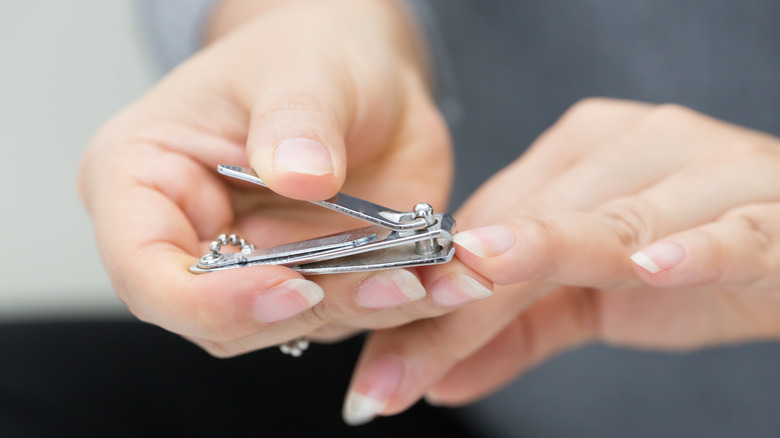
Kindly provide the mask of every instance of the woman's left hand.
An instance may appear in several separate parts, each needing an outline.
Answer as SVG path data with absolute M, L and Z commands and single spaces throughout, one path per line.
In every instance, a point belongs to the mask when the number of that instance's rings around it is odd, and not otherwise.
M 656 105 L 592 98 L 574 106 L 532 146 L 528 153 L 485 184 L 456 215 L 461 229 L 470 230 L 456 235 L 458 259 L 500 286 L 491 298 L 446 315 L 374 333 L 366 345 L 355 372 L 345 407 L 345 419 L 353 424 L 368 421 L 376 415 L 400 413 L 426 393 L 429 401 L 446 405 L 466 404 L 500 387 L 528 368 L 568 348 L 592 341 L 637 348 L 686 349 L 780 336 L 780 139 L 722 122 L 676 105 Z

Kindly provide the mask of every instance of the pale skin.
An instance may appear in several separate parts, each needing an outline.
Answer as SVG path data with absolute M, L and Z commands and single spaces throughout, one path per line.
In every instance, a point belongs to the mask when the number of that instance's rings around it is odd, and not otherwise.
M 402 411 L 424 395 L 439 404 L 463 404 L 489 393 L 533 365 L 565 349 L 593 341 L 638 348 L 685 349 L 778 336 L 777 294 L 780 283 L 780 140 L 719 121 L 680 107 L 596 99 L 578 103 L 537 140 L 529 152 L 485 184 L 456 215 L 459 225 L 458 258 L 448 265 L 424 269 L 305 278 L 284 267 L 256 267 L 195 276 L 186 271 L 220 232 L 236 232 L 260 247 L 289 242 L 360 226 L 298 200 L 325 199 L 340 190 L 400 210 L 425 200 L 444 211 L 452 176 L 452 157 L 446 129 L 430 95 L 423 52 L 410 18 L 392 1 L 346 0 L 230 1 L 221 2 L 209 26 L 208 46 L 99 130 L 85 155 L 79 175 L 79 191 L 94 222 L 101 254 L 117 294 L 137 317 L 185 336 L 215 356 L 226 357 L 274 345 L 304 334 L 319 340 L 336 340 L 365 329 L 382 329 L 371 335 L 356 370 L 346 403 L 345 420 L 355 424 Z M 218 163 L 252 166 L 275 193 L 235 183 L 214 173 Z M 488 300 L 493 282 L 500 285 Z
M 336 340 L 368 328 L 389 327 L 451 311 L 453 305 L 488 296 L 493 284 L 458 262 L 431 274 L 411 269 L 304 278 L 288 268 L 262 266 L 196 275 L 186 269 L 208 250 L 208 243 L 222 233 L 237 233 L 260 248 L 297 241 L 366 225 L 299 200 L 324 200 L 341 191 L 399 210 L 411 210 L 417 202 L 427 202 L 444 212 L 452 177 L 452 154 L 446 128 L 431 99 L 422 55 L 413 24 L 406 12 L 392 1 L 378 0 L 281 1 L 227 1 L 221 4 L 210 23 L 206 47 L 163 79 L 154 89 L 109 121 L 96 135 L 84 156 L 79 174 L 79 192 L 94 222 L 99 248 L 116 292 L 135 316 L 181 335 L 218 357 L 228 357 L 270 346 L 304 335 L 323 341 Z M 274 192 L 217 175 L 218 163 L 252 166 Z
M 399 413 L 425 394 L 431 404 L 456 405 L 471 402 L 501 387 L 523 371 L 564 350 L 591 342 L 643 349 L 681 350 L 780 337 L 780 139 L 719 121 L 682 107 L 592 98 L 576 105 L 534 143 L 529 152 L 487 182 L 455 216 L 468 231 L 456 236 L 458 259 L 497 284 L 494 297 L 445 315 L 374 333 L 367 343 L 353 379 L 352 391 L 377 399 L 380 414 Z M 362 422 L 372 418 L 364 412 Z

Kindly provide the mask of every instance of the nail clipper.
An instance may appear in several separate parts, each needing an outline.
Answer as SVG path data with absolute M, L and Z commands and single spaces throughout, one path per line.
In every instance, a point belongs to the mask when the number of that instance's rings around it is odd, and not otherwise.
M 432 207 L 426 203 L 417 204 L 411 212 L 400 212 L 345 194 L 340 193 L 327 200 L 309 202 L 370 223 L 371 226 L 308 240 L 259 249 L 234 236 L 223 236 L 211 245 L 211 253 L 204 256 L 189 270 L 194 273 L 203 273 L 220 270 L 259 265 L 279 265 L 288 267 L 305 275 L 368 271 L 447 263 L 453 258 L 455 250 L 452 237 L 455 232 L 455 220 L 447 213 L 434 214 Z M 229 165 L 218 165 L 218 172 L 224 175 L 267 187 L 252 169 Z M 219 254 L 219 248 L 229 242 L 241 246 L 240 252 Z

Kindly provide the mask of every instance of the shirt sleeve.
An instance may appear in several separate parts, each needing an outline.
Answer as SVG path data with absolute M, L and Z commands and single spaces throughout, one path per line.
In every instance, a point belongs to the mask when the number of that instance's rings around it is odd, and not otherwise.
M 203 32 L 207 19 L 217 0 L 141 0 L 139 6 L 142 23 L 160 65 L 166 71 L 171 69 L 195 53 L 201 46 L 203 42 Z
M 437 104 L 448 124 L 452 126 L 460 122 L 463 116 L 463 110 L 461 102 L 458 97 L 456 81 L 444 42 L 443 35 L 440 29 L 437 17 L 433 9 L 426 0 L 402 0 L 410 10 L 416 19 L 424 37 L 425 37 L 429 55 L 431 59 L 434 77 L 434 92 Z

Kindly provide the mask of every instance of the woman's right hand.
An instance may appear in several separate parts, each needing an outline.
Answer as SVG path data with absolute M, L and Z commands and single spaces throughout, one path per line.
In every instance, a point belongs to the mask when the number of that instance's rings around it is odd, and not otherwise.
M 399 210 L 411 209 L 418 202 L 425 201 L 443 211 L 452 179 L 452 156 L 446 128 L 430 97 L 420 41 L 407 13 L 391 0 L 329 0 L 251 1 L 227 0 L 218 6 L 210 26 L 211 44 L 165 77 L 146 95 L 113 118 L 98 133 L 85 153 L 79 174 L 79 192 L 94 223 L 100 252 L 117 294 L 137 317 L 185 336 L 215 355 L 229 356 L 273 345 L 308 333 L 322 339 L 337 339 L 366 327 L 385 327 L 445 312 L 448 301 L 437 300 L 436 285 L 444 276 L 459 275 L 460 283 L 449 281 L 445 292 L 487 297 L 490 283 L 458 264 L 442 274 L 421 279 L 415 269 L 316 277 L 316 283 L 283 266 L 257 266 L 199 275 L 189 273 L 187 268 L 208 251 L 209 242 L 222 233 L 237 233 L 260 248 L 315 237 L 360 226 L 338 215 L 296 200 L 322 200 L 342 191 Z M 251 166 L 273 191 L 236 183 L 215 174 L 217 163 Z

